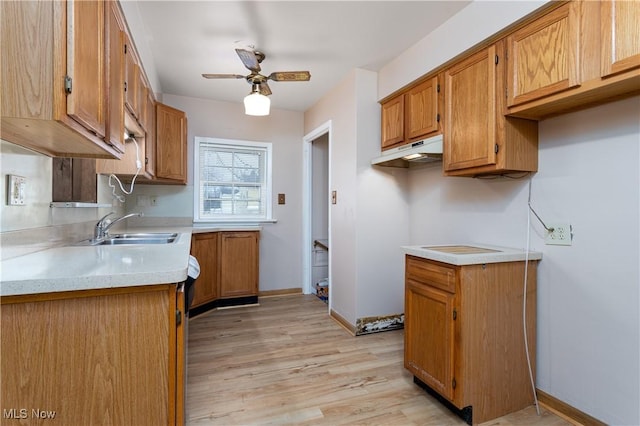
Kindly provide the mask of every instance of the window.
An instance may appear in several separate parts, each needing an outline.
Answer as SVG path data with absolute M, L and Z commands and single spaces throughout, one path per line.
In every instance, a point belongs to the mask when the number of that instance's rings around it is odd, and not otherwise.
M 195 149 L 194 222 L 250 222 L 271 221 L 271 143 L 230 140 L 201 137 L 195 137 Z

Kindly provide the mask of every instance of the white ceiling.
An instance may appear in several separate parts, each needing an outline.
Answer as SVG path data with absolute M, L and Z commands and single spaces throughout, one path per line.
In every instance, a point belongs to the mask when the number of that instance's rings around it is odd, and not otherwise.
M 249 71 L 243 65 L 233 49 L 250 45 L 265 53 L 266 58 L 261 65 L 263 74 L 279 71 L 309 70 L 311 74 L 310 82 L 270 82 L 272 108 L 305 111 L 342 80 L 351 69 L 360 68 L 375 71 L 428 34 L 449 18 L 467 5 L 469 1 L 190 1 L 175 1 L 125 0 L 124 10 L 136 43 L 140 50 L 140 34 L 145 35 L 160 87 L 153 87 L 156 92 L 224 101 L 239 102 L 250 92 L 250 85 L 243 79 L 208 80 L 201 77 L 201 73 L 226 73 L 247 75 Z M 128 17 L 133 13 L 138 15 L 135 20 Z

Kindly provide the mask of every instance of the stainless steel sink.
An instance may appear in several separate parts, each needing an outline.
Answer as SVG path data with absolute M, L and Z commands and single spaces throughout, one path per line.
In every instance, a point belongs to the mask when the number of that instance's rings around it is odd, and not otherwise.
M 170 244 L 176 242 L 178 238 L 178 233 L 127 233 L 125 234 L 117 234 L 111 235 L 104 239 L 98 240 L 91 239 L 82 241 L 76 245 L 86 245 L 90 246 L 107 245 L 137 245 L 160 244 Z

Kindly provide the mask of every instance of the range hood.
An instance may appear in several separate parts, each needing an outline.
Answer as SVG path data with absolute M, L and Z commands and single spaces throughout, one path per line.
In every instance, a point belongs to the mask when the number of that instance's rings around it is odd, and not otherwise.
M 371 165 L 394 167 L 401 167 L 408 168 L 410 162 L 426 162 L 441 161 L 443 149 L 443 138 L 441 134 L 436 136 L 384 151 L 382 155 L 372 160 Z

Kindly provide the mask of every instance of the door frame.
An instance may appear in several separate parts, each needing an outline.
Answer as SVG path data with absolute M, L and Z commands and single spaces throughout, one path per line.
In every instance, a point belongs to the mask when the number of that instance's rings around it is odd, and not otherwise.
M 328 134 L 328 187 L 331 188 L 331 147 L 332 133 L 331 129 L 332 125 L 331 120 L 329 120 L 314 129 L 303 137 L 303 232 L 303 266 L 302 270 L 303 274 L 302 280 L 303 286 L 302 290 L 304 294 L 311 294 L 313 285 L 312 280 L 312 183 L 312 142 L 324 134 Z M 328 279 L 329 287 L 331 287 L 332 266 L 331 257 L 331 250 L 329 250 L 328 257 Z M 331 210 L 329 207 L 328 212 L 328 229 L 329 227 L 328 239 L 329 247 L 331 247 Z M 331 300 L 332 292 L 329 290 L 328 308 L 331 309 Z

